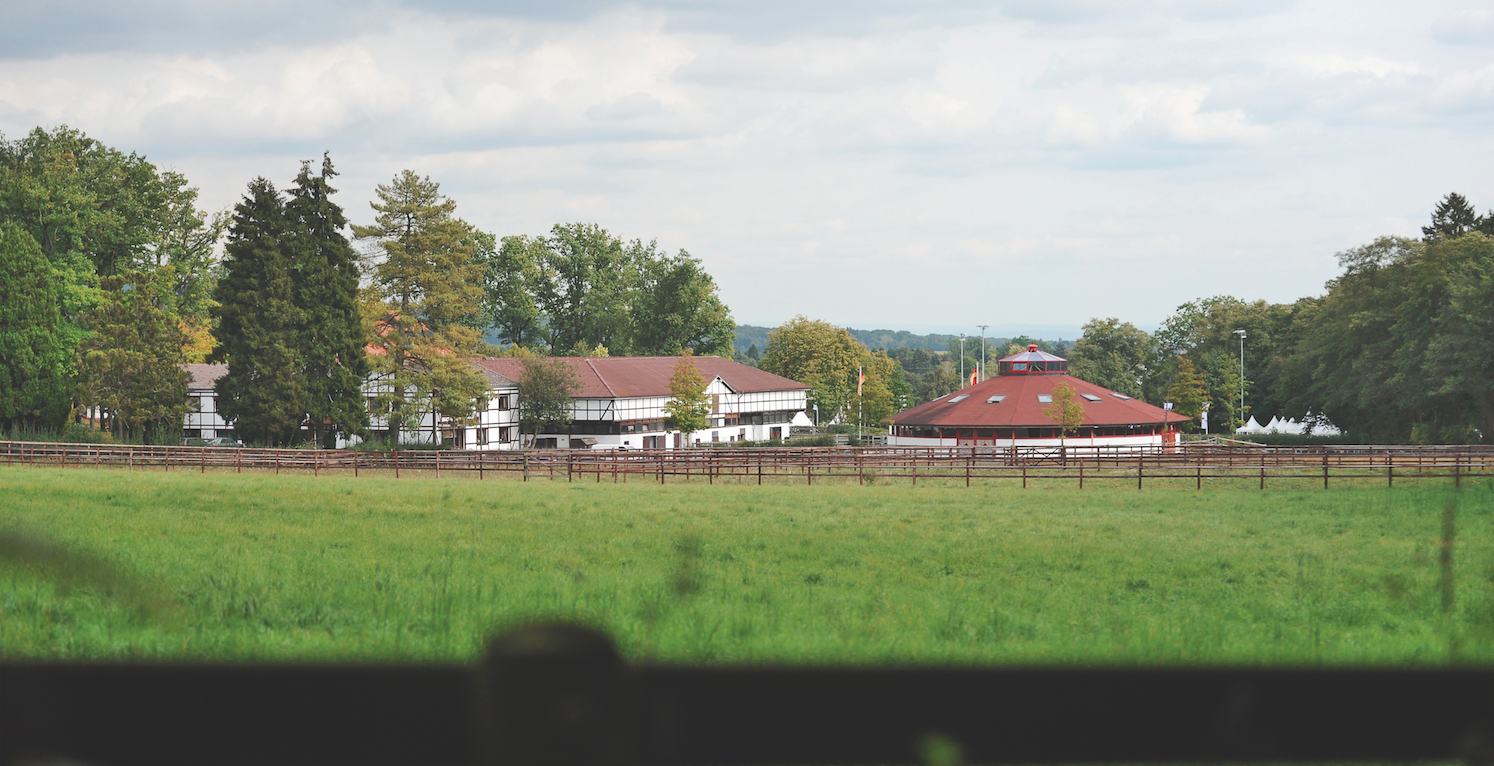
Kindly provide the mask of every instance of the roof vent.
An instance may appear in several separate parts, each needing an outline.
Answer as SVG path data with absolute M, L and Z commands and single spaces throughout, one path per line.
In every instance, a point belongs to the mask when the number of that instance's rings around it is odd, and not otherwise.
M 1029 344 L 1027 348 L 1029 352 L 1034 352 L 1038 350 L 1038 346 L 1035 344 Z

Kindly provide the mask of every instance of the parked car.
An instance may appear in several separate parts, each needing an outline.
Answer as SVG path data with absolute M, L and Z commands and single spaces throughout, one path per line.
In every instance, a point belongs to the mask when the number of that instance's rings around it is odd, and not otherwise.
M 235 448 L 241 448 L 245 446 L 243 442 L 233 438 L 227 437 L 218 437 L 206 441 L 203 446 L 212 447 Z

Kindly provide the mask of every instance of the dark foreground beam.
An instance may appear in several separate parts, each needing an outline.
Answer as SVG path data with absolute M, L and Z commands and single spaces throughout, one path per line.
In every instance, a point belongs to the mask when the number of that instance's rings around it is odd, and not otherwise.
M 578 629 L 551 626 L 519 631 L 498 640 L 484 666 L 229 666 L 0 663 L 0 766 L 53 756 L 107 766 L 181 766 L 271 764 L 290 766 L 475 766 L 493 764 L 634 764 L 638 766 L 916 763 L 956 759 L 968 763 L 1021 763 L 1490 760 L 1494 750 L 1494 671 L 1481 669 L 1399 670 L 844 668 L 626 666 L 603 636 Z

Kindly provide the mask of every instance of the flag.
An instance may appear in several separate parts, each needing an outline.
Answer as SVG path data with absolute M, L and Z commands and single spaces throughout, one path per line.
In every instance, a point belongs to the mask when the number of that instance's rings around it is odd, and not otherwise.
M 858 390 L 857 395 L 858 397 L 862 396 L 862 392 L 865 379 L 864 371 L 862 367 L 858 365 Z
M 979 371 L 978 367 L 972 370 L 968 384 L 968 385 L 972 386 L 979 382 L 978 375 L 979 375 Z

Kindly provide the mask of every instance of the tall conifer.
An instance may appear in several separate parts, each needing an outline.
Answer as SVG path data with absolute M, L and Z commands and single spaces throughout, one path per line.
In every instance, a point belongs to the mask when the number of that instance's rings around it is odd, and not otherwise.
M 216 289 L 217 344 L 210 359 L 227 362 L 230 370 L 216 384 L 218 406 L 224 417 L 234 422 L 239 436 L 265 444 L 282 444 L 295 438 L 305 414 L 306 385 L 299 345 L 304 312 L 297 306 L 297 291 L 287 244 L 289 227 L 281 195 L 267 179 L 258 178 L 251 182 L 243 200 L 237 204 L 229 231 L 223 276 Z
M 18 425 L 59 426 L 66 411 L 65 389 L 62 384 L 62 346 L 59 334 L 60 314 L 57 288 L 48 263 L 35 239 L 14 223 L 4 222 L 0 227 L 0 305 L 0 420 L 12 428 Z
M 320 175 L 313 176 L 307 161 L 290 190 L 285 210 L 292 236 L 288 237 L 297 282 L 295 302 L 303 321 L 296 344 L 304 368 L 305 408 L 312 433 L 318 443 L 326 443 L 338 432 L 363 435 L 369 422 L 362 396 L 362 384 L 368 373 L 366 342 L 358 305 L 359 272 L 356 254 L 342 232 L 348 223 L 340 206 L 331 201 L 330 179 L 336 175 L 329 157 L 324 155 Z

